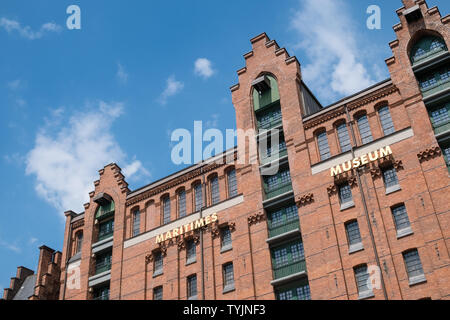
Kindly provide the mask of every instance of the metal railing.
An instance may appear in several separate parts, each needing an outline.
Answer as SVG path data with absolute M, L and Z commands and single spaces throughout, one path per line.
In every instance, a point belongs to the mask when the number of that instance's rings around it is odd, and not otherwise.
M 113 236 L 113 230 L 111 231 L 103 232 L 98 234 L 98 241 L 101 241 L 105 239 L 109 238 Z
M 444 80 L 441 79 L 436 82 L 437 83 L 427 88 L 421 90 L 424 97 L 427 97 L 444 90 L 450 88 L 450 78 L 448 78 Z
M 443 52 L 447 51 L 446 48 L 442 47 L 438 47 L 436 48 L 431 50 L 420 56 L 416 58 L 413 58 L 412 65 L 414 66 L 428 59 L 433 56 L 437 55 Z
M 99 274 L 106 271 L 111 270 L 111 261 L 104 261 L 106 262 L 101 262 L 95 265 L 95 275 Z
M 262 156 L 260 160 L 261 164 L 263 165 L 268 163 L 277 159 L 279 159 L 287 155 L 287 149 L 285 148 L 279 150 L 278 154 L 273 154 L 270 156 Z
M 298 260 L 300 261 L 293 262 L 273 269 L 274 279 L 278 279 L 289 276 L 290 275 L 306 271 L 306 265 L 305 260 Z
M 284 183 L 275 188 L 267 188 L 265 191 L 265 200 L 275 197 L 284 193 L 288 192 L 292 190 L 292 186 L 291 181 Z
M 271 238 L 288 232 L 299 228 L 299 220 L 298 218 L 294 218 L 279 224 L 269 226 L 269 237 Z

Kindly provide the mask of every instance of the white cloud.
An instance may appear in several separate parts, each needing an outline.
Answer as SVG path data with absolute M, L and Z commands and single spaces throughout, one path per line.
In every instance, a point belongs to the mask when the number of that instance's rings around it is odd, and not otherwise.
M 295 14 L 291 21 L 291 25 L 301 39 L 296 46 L 305 52 L 310 62 L 302 67 L 303 78 L 307 84 L 317 91 L 319 96 L 328 100 L 334 99 L 339 96 L 352 94 L 369 86 L 375 82 L 380 75 L 376 75 L 375 79 L 370 75 L 361 58 L 364 54 L 357 44 L 358 42 L 356 38 L 358 33 L 351 18 L 348 14 L 347 4 L 341 0 L 306 0 L 301 2 L 301 7 Z
M 23 82 L 19 79 L 18 79 L 11 81 L 7 83 L 7 87 L 11 90 L 16 90 L 20 88 L 22 83 Z
M 212 114 L 211 119 L 206 121 L 205 128 L 209 129 L 210 128 L 217 128 L 220 116 L 219 114 Z
M 215 72 L 212 68 L 212 66 L 211 61 L 205 58 L 198 58 L 195 62 L 195 73 L 200 76 L 206 79 L 212 76 Z
M 34 31 L 28 26 L 22 26 L 18 21 L 9 19 L 2 17 L 0 20 L 0 28 L 3 28 L 9 33 L 17 32 L 21 36 L 26 39 L 33 40 L 42 38 L 46 33 L 55 32 L 60 32 L 62 29 L 62 27 L 52 22 L 49 22 L 42 25 L 38 31 Z
M 60 121 L 56 129 L 54 124 L 59 122 L 48 121 L 53 125 L 42 128 L 37 135 L 34 148 L 26 155 L 26 175 L 35 175 L 36 181 L 35 189 L 39 196 L 43 198 L 61 212 L 68 210 L 82 211 L 84 203 L 88 202 L 89 198 L 88 193 L 94 189 L 93 182 L 98 179 L 98 170 L 112 162 L 123 164 L 127 171 L 126 179 L 149 175 L 140 162 L 135 160 L 129 165 L 128 158 L 119 145 L 111 131 L 111 125 L 123 112 L 123 103 L 108 103 L 100 101 L 95 109 L 91 105 L 88 111 L 73 114 L 67 121 Z M 60 117 L 62 116 L 61 108 L 55 110 L 54 115 Z
M 118 69 L 116 75 L 117 78 L 122 84 L 126 84 L 128 80 L 128 76 L 129 76 L 122 64 L 118 63 Z
M 34 245 L 37 241 L 38 243 L 38 239 L 34 237 L 31 237 L 29 240 L 29 244 L 32 245 Z
M 175 95 L 181 91 L 184 87 L 184 83 L 181 82 L 176 80 L 174 75 L 173 77 L 173 75 L 167 79 L 166 86 L 165 90 L 162 93 L 159 99 L 160 103 L 164 105 L 167 103 L 168 98 Z
M 16 253 L 21 253 L 21 248 L 15 244 L 5 241 L 1 239 L 0 240 L 0 247 L 6 248 L 7 249 Z

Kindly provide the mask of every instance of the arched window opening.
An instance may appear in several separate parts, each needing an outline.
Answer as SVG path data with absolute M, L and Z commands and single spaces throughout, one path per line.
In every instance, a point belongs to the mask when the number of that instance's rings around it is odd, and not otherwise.
M 418 63 L 430 57 L 440 53 L 448 50 L 443 39 L 435 36 L 425 36 L 418 41 L 412 48 L 411 52 L 410 57 L 412 64 Z

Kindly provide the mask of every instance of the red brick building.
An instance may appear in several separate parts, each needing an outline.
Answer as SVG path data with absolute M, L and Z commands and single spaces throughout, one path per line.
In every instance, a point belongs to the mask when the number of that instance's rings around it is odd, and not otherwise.
M 60 299 L 421 299 L 448 299 L 450 295 L 450 207 L 449 203 L 450 131 L 450 16 L 442 17 L 437 7 L 429 8 L 425 1 L 403 0 L 404 6 L 396 11 L 401 22 L 393 27 L 398 38 L 389 44 L 394 55 L 386 60 L 391 78 L 323 108 L 303 81 L 299 62 L 264 33 L 251 40 L 252 50 L 244 55 L 246 66 L 238 71 L 239 83 L 231 87 L 238 129 L 257 131 L 256 141 L 260 145 L 266 140 L 271 148 L 259 153 L 257 164 L 217 162 L 223 158 L 236 155 L 236 150 L 231 150 L 136 190 L 130 190 L 117 164 L 106 165 L 102 171 L 83 213 L 67 212 L 60 281 Z M 275 128 L 282 133 L 276 153 L 276 142 L 262 133 Z M 281 166 L 275 175 L 265 175 L 275 160 Z M 247 158 L 251 157 L 249 148 L 244 148 Z

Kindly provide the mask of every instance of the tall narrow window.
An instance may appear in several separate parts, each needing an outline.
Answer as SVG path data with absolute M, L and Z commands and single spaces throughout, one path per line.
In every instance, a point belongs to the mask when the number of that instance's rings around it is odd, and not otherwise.
M 391 133 L 395 132 L 395 130 L 392 119 L 390 113 L 389 107 L 388 106 L 384 106 L 378 109 L 378 111 L 381 124 L 384 134 L 385 135 L 391 134 Z
M 83 241 L 83 231 L 82 233 L 81 231 L 76 234 L 76 246 L 75 253 L 77 253 L 81 252 L 82 245 Z
M 98 241 L 100 241 L 104 240 L 113 236 L 114 228 L 114 220 L 112 219 L 108 219 L 110 220 L 104 221 L 99 223 L 99 228 L 98 226 L 99 231 L 98 236 Z
M 185 190 L 182 190 L 178 192 L 178 217 L 182 217 L 186 216 L 186 194 Z
M 374 140 L 373 139 L 369 124 L 367 115 L 362 115 L 357 119 L 357 123 L 361 139 L 362 144 L 365 144 L 370 142 Z
M 410 285 L 413 284 L 420 283 L 418 282 L 423 282 L 425 279 L 424 273 L 418 251 L 417 249 L 414 249 L 403 253 L 404 263 L 405 261 L 406 269 L 408 274 Z
M 351 150 L 351 145 L 348 131 L 346 123 L 342 123 L 337 126 L 337 133 L 340 146 L 341 152 L 346 152 L 350 150 Z
M 229 227 L 228 226 L 220 229 L 221 245 L 221 250 L 223 251 L 231 249 L 232 245 L 231 236 L 231 232 Z
M 237 188 L 236 173 L 235 169 L 232 169 L 227 172 L 228 188 L 228 195 L 229 197 L 233 197 L 237 195 Z
M 171 213 L 170 202 L 170 198 L 171 197 L 167 196 L 163 199 L 163 224 L 166 224 L 170 222 L 171 220 Z
M 392 208 L 392 212 L 397 232 L 397 236 L 406 235 L 406 234 L 410 234 L 411 232 L 410 222 L 408 217 L 405 205 L 402 205 Z
M 390 166 L 390 167 L 385 168 L 382 170 L 384 183 L 386 188 L 386 193 L 389 193 L 400 189 L 399 184 L 398 178 L 394 167 Z
M 194 240 L 191 239 L 186 242 L 186 262 L 187 264 L 191 263 L 196 262 L 196 245 L 194 241 Z
M 217 204 L 220 200 L 219 183 L 218 176 L 214 176 L 214 177 L 210 179 L 211 197 L 211 201 L 212 205 Z
M 187 295 L 189 300 L 192 300 L 197 299 L 197 277 L 195 274 L 190 276 L 187 279 Z
M 351 189 L 350 185 L 347 183 L 345 183 L 338 186 L 339 194 L 339 198 L 341 206 L 341 210 L 347 209 L 348 208 L 354 206 Z
M 325 160 L 331 157 L 331 155 L 330 151 L 327 137 L 327 133 L 325 131 L 318 134 L 317 135 L 317 140 L 319 151 L 320 156 L 320 160 Z
M 195 211 L 198 211 L 202 208 L 203 204 L 203 190 L 202 185 L 203 184 L 199 183 L 194 186 L 195 202 Z
M 154 257 L 153 268 L 154 266 L 153 276 L 155 276 L 159 275 L 163 273 L 163 257 L 161 252 L 159 251 L 154 253 Z
M 160 286 L 153 289 L 153 300 L 163 300 L 163 288 L 164 287 Z
M 357 220 L 353 220 L 345 224 L 345 227 L 347 235 L 349 246 L 349 253 L 355 252 L 360 250 L 363 249 L 361 237 L 359 228 Z
M 111 249 L 109 251 L 96 255 L 95 260 L 95 273 L 96 275 L 107 271 L 111 269 L 112 253 Z
M 440 144 L 444 158 L 445 161 L 448 168 L 449 174 L 450 172 L 450 141 L 444 141 L 446 142 L 441 142 Z
M 107 286 L 98 287 L 94 289 L 93 294 L 93 300 L 109 300 L 110 289 L 108 284 Z
M 373 292 L 371 286 L 370 287 L 369 275 L 367 265 L 361 265 L 363 266 L 355 267 L 354 269 L 355 277 L 357 285 L 358 290 L 359 298 L 367 298 L 373 296 Z
M 133 236 L 137 236 L 140 232 L 140 213 L 139 209 L 138 209 L 133 212 Z
M 224 292 L 226 291 L 230 291 L 234 289 L 234 279 L 233 262 L 232 264 L 231 262 L 224 265 L 223 266 L 223 288 Z

